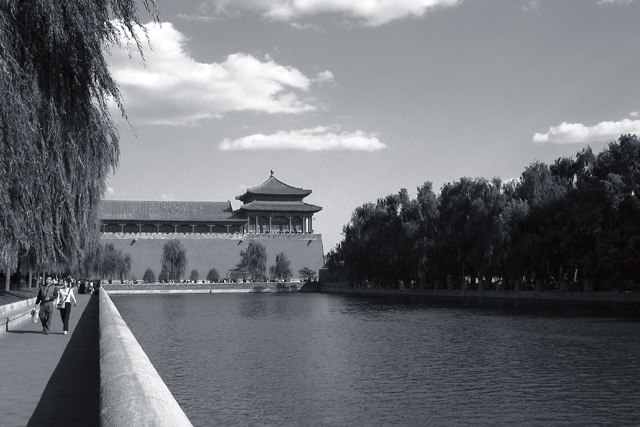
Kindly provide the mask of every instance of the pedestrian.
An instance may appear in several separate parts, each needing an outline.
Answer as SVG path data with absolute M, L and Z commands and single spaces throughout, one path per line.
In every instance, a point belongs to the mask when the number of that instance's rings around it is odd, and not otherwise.
M 40 304 L 39 316 L 43 327 L 43 333 L 47 336 L 50 332 L 50 330 L 53 312 L 53 305 L 58 296 L 58 289 L 53 284 L 51 276 L 46 276 L 45 283 L 40 285 L 38 294 L 36 300 L 36 305 Z
M 63 334 L 67 335 L 69 327 L 69 320 L 71 309 L 71 302 L 75 307 L 77 303 L 73 290 L 73 284 L 71 277 L 67 278 L 65 286 L 59 290 L 57 300 L 57 306 L 60 312 L 63 325 Z

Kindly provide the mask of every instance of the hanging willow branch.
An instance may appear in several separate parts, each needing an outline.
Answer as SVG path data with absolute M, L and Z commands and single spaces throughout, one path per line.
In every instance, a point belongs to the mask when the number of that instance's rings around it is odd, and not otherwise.
M 0 161 L 0 245 L 4 248 L 21 248 L 31 253 L 40 265 L 58 265 L 73 266 L 97 236 L 97 206 L 105 188 L 107 175 L 117 167 L 119 154 L 118 133 L 109 115 L 108 102 L 112 99 L 126 118 L 122 98 L 117 85 L 111 75 L 103 52 L 111 45 L 119 42 L 124 27 L 131 43 L 142 56 L 142 44 L 134 30 L 141 27 L 135 0 L 0 0 Z M 155 0 L 142 3 L 154 20 L 158 20 Z M 16 259 L 7 249 L 0 251 L 5 265 Z

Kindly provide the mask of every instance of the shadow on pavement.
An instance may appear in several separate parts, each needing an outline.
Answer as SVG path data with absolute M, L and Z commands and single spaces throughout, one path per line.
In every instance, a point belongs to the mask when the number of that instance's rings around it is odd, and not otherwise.
M 28 427 L 43 426 L 99 426 L 99 398 L 100 386 L 99 363 L 99 336 L 98 295 L 92 295 L 70 338 L 69 342 L 57 366 L 47 384 L 40 400 L 28 423 Z
M 36 334 L 43 335 L 42 331 L 21 330 L 10 330 L 6 332 L 12 334 Z

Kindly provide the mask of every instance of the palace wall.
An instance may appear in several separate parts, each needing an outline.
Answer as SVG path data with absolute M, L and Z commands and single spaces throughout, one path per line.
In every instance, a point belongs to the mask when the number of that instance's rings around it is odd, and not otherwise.
M 267 272 L 274 263 L 277 254 L 284 251 L 291 264 L 291 271 L 295 280 L 298 276 L 298 271 L 306 266 L 317 273 L 323 265 L 323 251 L 322 236 L 318 234 L 214 234 L 170 233 L 166 234 L 150 233 L 103 233 L 100 240 L 102 244 L 112 243 L 115 248 L 132 257 L 132 266 L 129 278 L 141 280 L 147 268 L 151 268 L 157 278 L 161 271 L 161 255 L 166 242 L 176 237 L 187 251 L 188 264 L 185 270 L 185 279 L 189 278 L 190 272 L 194 269 L 198 271 L 200 280 L 206 279 L 209 270 L 214 267 L 222 278 L 228 277 L 230 272 L 240 260 L 240 252 L 246 250 L 250 241 L 258 242 L 266 246 L 267 258 Z

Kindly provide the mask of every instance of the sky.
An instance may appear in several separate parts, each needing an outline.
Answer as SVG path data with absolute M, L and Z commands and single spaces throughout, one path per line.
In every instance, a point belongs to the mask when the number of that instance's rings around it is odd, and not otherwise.
M 112 116 L 119 129 L 121 154 L 118 168 L 108 181 L 106 199 L 210 201 L 228 201 L 265 181 L 273 169 L 276 178 L 292 186 L 313 190 L 305 201 L 324 208 L 314 216 L 314 231 L 323 235 L 325 253 L 342 240 L 342 230 L 356 207 L 406 188 L 414 198 L 418 187 L 429 180 L 437 194 L 443 185 L 467 177 L 514 179 L 535 160 L 550 164 L 559 157 L 570 157 L 589 146 L 597 153 L 622 134 L 640 134 L 640 0 L 189 0 L 179 1 L 159 0 L 160 24 L 152 24 L 150 15 L 140 12 L 149 39 L 143 40 L 144 62 L 126 46 L 111 46 L 108 61 L 124 98 L 128 122 L 113 107 Z

